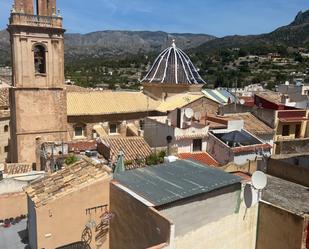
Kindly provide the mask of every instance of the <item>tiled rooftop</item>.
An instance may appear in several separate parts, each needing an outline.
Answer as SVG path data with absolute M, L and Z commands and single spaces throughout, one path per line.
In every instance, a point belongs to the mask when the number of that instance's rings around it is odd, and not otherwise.
M 209 166 L 219 166 L 219 163 L 212 157 L 207 153 L 205 152 L 198 152 L 194 153 L 184 153 L 177 155 L 182 159 L 189 159 L 200 162 L 201 163 L 205 164 Z
M 102 143 L 105 145 L 110 148 L 110 158 L 109 159 L 117 158 L 118 155 L 121 150 L 124 152 L 125 162 L 126 162 L 128 163 L 127 168 L 129 169 L 134 168 L 138 165 L 134 165 L 134 163 L 134 161 L 139 160 L 143 160 L 151 154 L 152 152 L 150 147 L 145 140 L 141 137 L 119 137 L 107 136 L 109 137 L 105 137 L 101 138 Z M 127 162 L 129 162 L 133 163 L 133 166 L 129 163 Z
M 157 108 L 160 102 L 156 101 L 151 98 L 140 92 L 122 92 L 100 91 L 73 92 L 72 92 L 69 91 L 67 94 L 67 112 L 68 116 L 91 115 L 121 114 L 127 113 L 131 113 L 153 111 Z
M 244 120 L 244 128 L 251 133 L 255 135 L 273 134 L 274 133 L 273 129 L 260 120 L 252 114 L 250 113 L 238 113 L 236 114 L 229 114 L 224 116 L 223 118 L 229 120 Z
M 84 151 L 89 150 L 95 150 L 97 149 L 96 142 L 95 140 L 90 140 L 88 141 L 72 141 L 68 143 L 68 147 L 70 152 Z
M 37 207 L 44 205 L 49 202 L 61 197 L 67 194 L 75 191 L 83 187 L 91 184 L 103 178 L 109 179 L 109 175 L 106 170 L 104 165 L 97 164 L 90 159 L 83 157 L 81 160 L 54 173 L 36 181 L 32 182 L 25 190 L 29 197 L 30 197 Z
M 162 112 L 166 112 L 174 110 L 178 108 L 182 108 L 191 103 L 205 96 L 201 94 L 179 94 L 169 97 L 163 102 L 158 106 L 157 111 Z
M 274 103 L 278 105 L 284 105 L 281 102 L 281 94 L 277 92 L 270 91 L 266 91 L 264 92 L 258 93 L 255 95 L 266 100 L 270 102 Z

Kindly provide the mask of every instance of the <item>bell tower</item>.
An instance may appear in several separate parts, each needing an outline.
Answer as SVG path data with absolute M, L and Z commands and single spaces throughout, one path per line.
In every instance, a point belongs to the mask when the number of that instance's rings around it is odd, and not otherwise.
M 64 30 L 62 27 L 62 17 L 56 11 L 56 0 L 36 0 L 34 5 L 34 0 L 14 0 L 14 2 L 9 21 L 8 30 L 10 34 L 13 77 L 13 87 L 10 92 L 11 114 L 11 162 L 36 163 L 36 145 L 37 141 L 66 141 L 67 137 L 66 92 L 64 88 Z

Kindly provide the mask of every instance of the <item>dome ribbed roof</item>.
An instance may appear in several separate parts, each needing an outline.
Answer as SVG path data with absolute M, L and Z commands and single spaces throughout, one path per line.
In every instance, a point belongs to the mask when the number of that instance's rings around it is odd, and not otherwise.
M 190 59 L 181 49 L 177 48 L 174 40 L 172 46 L 164 50 L 157 58 L 149 71 L 142 81 L 142 83 L 156 83 L 179 84 L 206 84 L 199 74 L 198 71 L 193 64 Z

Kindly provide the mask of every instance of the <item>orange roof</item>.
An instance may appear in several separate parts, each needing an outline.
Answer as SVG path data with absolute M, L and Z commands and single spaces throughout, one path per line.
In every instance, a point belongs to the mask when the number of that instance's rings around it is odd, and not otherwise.
M 183 153 L 178 155 L 180 159 L 189 159 L 197 161 L 210 166 L 215 166 L 215 167 L 219 166 L 219 163 L 212 157 L 207 153 L 205 152 L 198 152 L 194 153 Z
M 250 181 L 251 180 L 251 176 L 247 173 L 241 172 L 242 171 L 239 171 L 231 173 L 234 175 L 239 176 L 245 181 Z

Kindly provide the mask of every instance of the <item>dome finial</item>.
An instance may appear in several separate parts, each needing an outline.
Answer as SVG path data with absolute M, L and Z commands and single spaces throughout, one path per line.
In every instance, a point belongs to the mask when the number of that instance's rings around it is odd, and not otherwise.
M 172 41 L 172 47 L 175 48 L 176 48 L 176 42 L 175 44 L 176 40 L 174 38 Z

